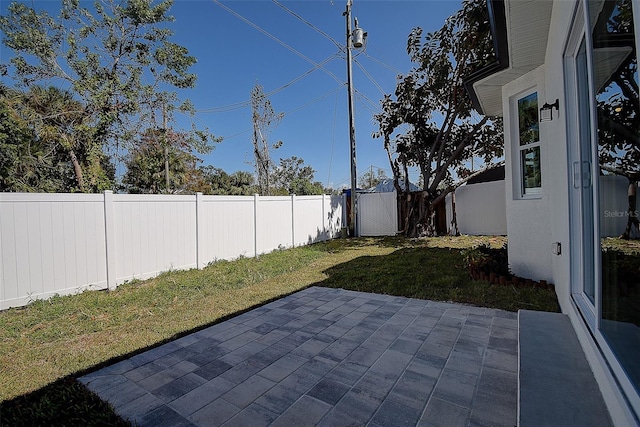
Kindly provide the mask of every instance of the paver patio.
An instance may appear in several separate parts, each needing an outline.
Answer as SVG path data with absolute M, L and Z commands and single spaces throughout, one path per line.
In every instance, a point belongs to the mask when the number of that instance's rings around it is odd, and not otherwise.
M 332 426 L 360 425 L 381 426 L 515 426 L 517 421 L 518 341 L 517 314 L 500 310 L 318 287 L 311 287 L 84 376 L 80 380 L 101 397 L 112 404 L 119 415 L 141 426 L 181 425 L 224 426 L 304 426 L 309 425 Z

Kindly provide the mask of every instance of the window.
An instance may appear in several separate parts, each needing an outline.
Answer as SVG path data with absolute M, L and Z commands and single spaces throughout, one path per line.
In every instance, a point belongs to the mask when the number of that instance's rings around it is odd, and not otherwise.
M 517 134 L 518 140 L 518 154 L 520 166 L 521 178 L 521 196 L 526 196 L 539 194 L 541 190 L 540 141 L 539 116 L 538 101 L 537 91 L 520 98 L 517 100 L 518 130 Z

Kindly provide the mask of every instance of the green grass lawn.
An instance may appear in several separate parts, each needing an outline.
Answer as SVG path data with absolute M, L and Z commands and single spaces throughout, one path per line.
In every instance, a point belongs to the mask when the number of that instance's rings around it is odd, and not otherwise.
M 149 280 L 126 284 L 113 291 L 94 291 L 36 302 L 26 307 L 0 312 L 0 425 L 22 424 L 113 425 L 123 422 L 74 379 L 85 373 L 225 319 L 256 306 L 312 285 L 333 287 L 444 301 L 451 301 L 515 311 L 521 308 L 552 311 L 559 310 L 555 294 L 548 290 L 492 286 L 482 282 L 472 281 L 464 267 L 460 250 L 483 242 L 500 248 L 506 240 L 499 237 L 460 236 L 424 239 L 380 238 L 341 239 L 230 262 L 216 262 L 202 270 L 171 271 Z

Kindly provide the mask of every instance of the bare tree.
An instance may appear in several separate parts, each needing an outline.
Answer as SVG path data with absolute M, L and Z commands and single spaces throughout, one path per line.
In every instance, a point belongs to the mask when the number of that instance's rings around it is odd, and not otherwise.
M 273 167 L 273 163 L 270 156 L 270 148 L 278 149 L 282 144 L 281 140 L 272 145 L 269 145 L 268 136 L 272 128 L 278 125 L 281 120 L 284 116 L 284 113 L 276 113 L 273 108 L 270 101 L 266 96 L 261 85 L 256 84 L 251 92 L 253 132 L 252 140 L 254 148 L 255 167 L 260 195 L 270 195 L 270 177 Z

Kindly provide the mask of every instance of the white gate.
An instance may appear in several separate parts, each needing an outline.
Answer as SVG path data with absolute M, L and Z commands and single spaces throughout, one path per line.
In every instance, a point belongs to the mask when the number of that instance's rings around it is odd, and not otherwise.
M 358 194 L 358 223 L 360 236 L 387 236 L 396 235 L 398 231 L 397 200 L 397 194 L 395 191 L 386 193 L 366 193 Z

